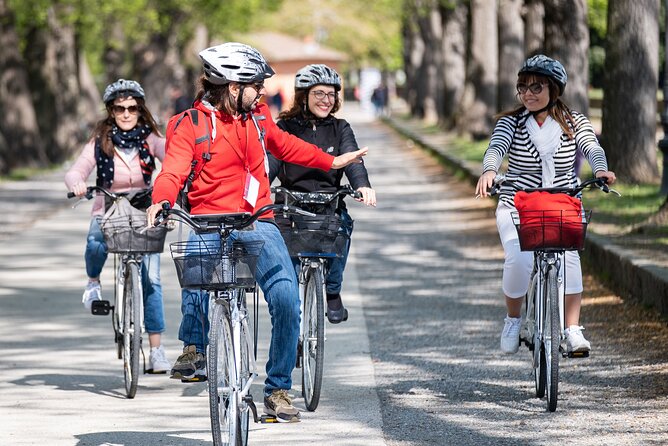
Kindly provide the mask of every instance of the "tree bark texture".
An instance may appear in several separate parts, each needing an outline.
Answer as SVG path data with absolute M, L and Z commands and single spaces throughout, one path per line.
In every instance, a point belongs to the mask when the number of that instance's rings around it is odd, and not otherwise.
M 471 26 L 470 55 L 467 70 L 467 78 L 465 90 L 460 108 L 461 114 L 457 127 L 462 133 L 471 135 L 474 139 L 483 139 L 489 137 L 493 124 L 493 116 L 497 110 L 498 43 L 497 0 L 470 0 Z
M 523 9 L 524 27 L 525 56 L 529 56 L 544 52 L 545 26 L 544 27 L 545 9 L 542 0 L 525 0 L 525 4 Z
M 563 64 L 568 75 L 568 82 L 562 99 L 573 109 L 587 115 L 589 111 L 588 86 L 589 82 L 589 65 L 588 61 L 589 43 L 589 32 L 587 24 L 587 0 L 544 0 L 545 14 L 545 52 L 548 56 L 558 60 Z
M 30 90 L 26 81 L 28 77 L 19 49 L 19 41 L 15 26 L 15 16 L 8 6 L 6 0 L 0 0 L 0 67 L 0 173 L 5 174 L 9 173 L 13 168 L 21 166 L 38 166 L 47 164 L 47 159 L 41 139 L 34 107 L 31 99 Z
M 499 0 L 498 22 L 499 36 L 499 63 L 498 86 L 498 110 L 505 110 L 518 105 L 518 100 L 515 87 L 517 80 L 517 74 L 525 58 L 524 49 L 524 25 L 521 19 L 523 0 Z
M 409 106 L 412 116 L 420 118 L 424 117 L 424 111 L 422 99 L 424 94 L 421 80 L 423 77 L 423 61 L 425 50 L 425 44 L 418 25 L 419 1 L 413 0 L 409 0 L 405 2 L 405 19 L 402 27 L 404 47 L 403 53 L 406 78 L 406 82 L 405 99 Z
M 444 73 L 443 86 L 443 108 L 441 121 L 445 128 L 450 129 L 454 128 L 459 105 L 462 99 L 466 78 L 466 45 L 468 9 L 460 0 L 446 8 L 442 6 L 441 11 L 443 23 L 443 30 L 442 45 Z
M 621 181 L 635 183 L 649 183 L 658 181 L 656 133 L 657 109 L 656 96 L 658 81 L 659 23 L 660 8 L 658 0 L 610 0 L 608 7 L 608 40 L 606 49 L 605 72 L 605 91 L 602 110 L 602 141 L 607 153 L 610 167 Z

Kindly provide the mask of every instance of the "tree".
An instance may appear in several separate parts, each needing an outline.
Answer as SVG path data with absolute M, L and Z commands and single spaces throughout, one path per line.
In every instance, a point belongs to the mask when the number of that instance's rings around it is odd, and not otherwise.
M 455 127 L 458 108 L 462 98 L 466 80 L 467 31 L 468 7 L 463 1 L 457 0 L 441 6 L 443 24 L 443 43 L 442 41 L 444 82 L 443 89 L 443 108 L 441 120 L 446 128 L 451 129 Z
M 26 80 L 28 76 L 20 53 L 19 38 L 16 29 L 15 15 L 6 0 L 0 0 L 0 62 L 0 136 L 0 173 L 7 174 L 15 167 L 23 165 L 34 166 L 46 164 L 47 160 L 41 140 L 35 112 Z
M 492 119 L 497 109 L 498 44 L 497 23 L 497 5 L 496 0 L 470 0 L 471 26 L 470 55 L 467 67 L 467 79 L 460 109 L 461 114 L 458 120 L 457 127 L 463 133 L 468 134 L 477 139 L 488 138 L 493 124 Z
M 545 14 L 545 50 L 546 54 L 560 61 L 564 66 L 568 75 L 568 85 L 564 94 L 564 100 L 570 107 L 587 115 L 589 107 L 588 91 L 589 79 L 589 66 L 588 62 L 589 50 L 589 31 L 587 25 L 587 5 L 586 0 L 544 0 Z
M 631 0 L 611 0 L 608 7 L 608 40 L 606 49 L 605 72 L 605 92 L 603 101 L 602 134 L 602 141 L 607 153 L 610 166 L 620 180 L 631 183 L 654 182 L 658 181 L 658 171 L 656 155 L 657 148 L 655 143 L 657 108 L 656 94 L 658 82 L 659 23 L 660 9 L 659 0 L 649 0 L 642 2 Z
M 521 18 L 523 0 L 499 0 L 499 14 L 498 18 L 499 40 L 498 105 L 499 110 L 506 110 L 517 104 L 515 85 L 517 81 L 517 74 L 525 58 L 524 49 L 524 25 Z
M 543 52 L 545 33 L 544 21 L 545 13 L 545 9 L 542 0 L 525 0 L 524 12 L 523 13 L 525 28 L 524 36 L 525 46 L 525 55 L 532 55 Z

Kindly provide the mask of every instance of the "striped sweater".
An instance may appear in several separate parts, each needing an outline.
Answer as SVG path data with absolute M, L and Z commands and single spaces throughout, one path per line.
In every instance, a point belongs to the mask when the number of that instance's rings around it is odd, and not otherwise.
M 500 201 L 514 207 L 513 200 L 516 191 L 526 188 L 542 187 L 541 165 L 540 154 L 530 139 L 525 123 L 529 116 L 529 112 L 525 111 L 519 115 L 501 117 L 496 124 L 483 160 L 483 172 L 492 171 L 498 172 L 504 158 L 508 154 L 508 167 L 506 175 L 506 182 L 501 188 L 500 195 Z M 593 172 L 608 171 L 606 156 L 596 137 L 594 130 L 589 120 L 579 112 L 571 111 L 575 126 L 571 126 L 574 136 L 571 140 L 565 133 L 561 138 L 561 144 L 554 156 L 556 175 L 554 181 L 554 187 L 575 187 L 577 183 L 574 166 L 577 147 L 581 149 L 592 168 Z

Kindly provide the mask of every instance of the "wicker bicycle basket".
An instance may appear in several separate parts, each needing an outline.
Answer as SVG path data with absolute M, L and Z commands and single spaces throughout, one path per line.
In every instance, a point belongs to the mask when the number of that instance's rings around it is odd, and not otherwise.
M 518 233 L 521 251 L 554 250 L 583 250 L 587 227 L 591 217 L 591 210 L 572 211 L 556 210 L 542 210 L 538 211 L 529 211 L 513 212 L 512 217 Z
M 176 267 L 178 279 L 181 287 L 208 290 L 220 290 L 230 288 L 246 288 L 254 286 L 257 260 L 264 245 L 264 241 L 234 241 L 225 256 L 221 251 L 221 245 L 218 241 L 197 240 L 170 243 L 171 254 Z
M 340 257 L 344 253 L 349 237 L 345 232 L 341 232 L 341 219 L 337 214 L 330 215 L 320 214 L 313 217 L 292 214 L 286 219 L 281 216 L 275 218 L 287 246 L 290 256 L 294 257 L 301 256 L 313 256 Z
M 153 253 L 159 253 L 163 251 L 165 239 L 168 229 L 164 226 L 146 228 L 147 221 L 145 215 L 122 215 L 124 216 L 113 217 L 103 220 L 100 224 L 109 253 L 140 253 L 144 254 Z

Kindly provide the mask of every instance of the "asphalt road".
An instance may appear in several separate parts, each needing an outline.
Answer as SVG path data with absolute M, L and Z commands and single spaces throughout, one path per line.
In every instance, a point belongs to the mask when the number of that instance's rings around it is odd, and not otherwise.
M 527 349 L 508 357 L 497 350 L 504 312 L 499 286 L 503 254 L 495 232 L 492 202 L 472 199 L 473 190 L 445 173 L 439 165 L 363 113 L 346 104 L 344 108 L 361 144 L 371 147 L 367 163 L 380 206 L 373 209 L 349 203 L 355 222 L 354 244 L 342 294 L 351 314 L 348 322 L 327 328 L 325 386 L 318 410 L 303 414 L 302 423 L 252 425 L 249 444 L 434 445 L 627 445 L 667 444 L 668 396 L 666 353 L 668 331 L 664 324 L 626 305 L 593 283 L 583 309 L 583 323 L 594 350 L 588 360 L 562 360 L 559 408 L 554 414 L 545 412 L 545 401 L 533 397 L 533 381 Z M 64 199 L 65 190 L 54 174 L 49 179 L 0 187 L 0 214 L 12 213 L 38 219 L 33 226 L 19 220 L 0 240 L 0 445 L 211 445 L 205 384 L 184 384 L 159 375 L 141 375 L 136 399 L 125 399 L 121 360 L 116 359 L 110 319 L 86 314 L 79 300 L 86 281 L 82 256 L 90 203 L 71 210 Z M 180 315 L 178 287 L 168 252 L 161 257 L 167 327 L 163 340 L 170 360 L 174 360 L 181 349 L 177 336 Z M 261 307 L 260 374 L 252 390 L 260 406 L 269 322 L 266 309 Z M 22 213 L 27 198 L 39 195 L 46 201 Z M 293 375 L 296 406 L 301 407 L 299 370 Z M 113 268 L 108 267 L 102 275 L 103 289 L 108 293 Z

